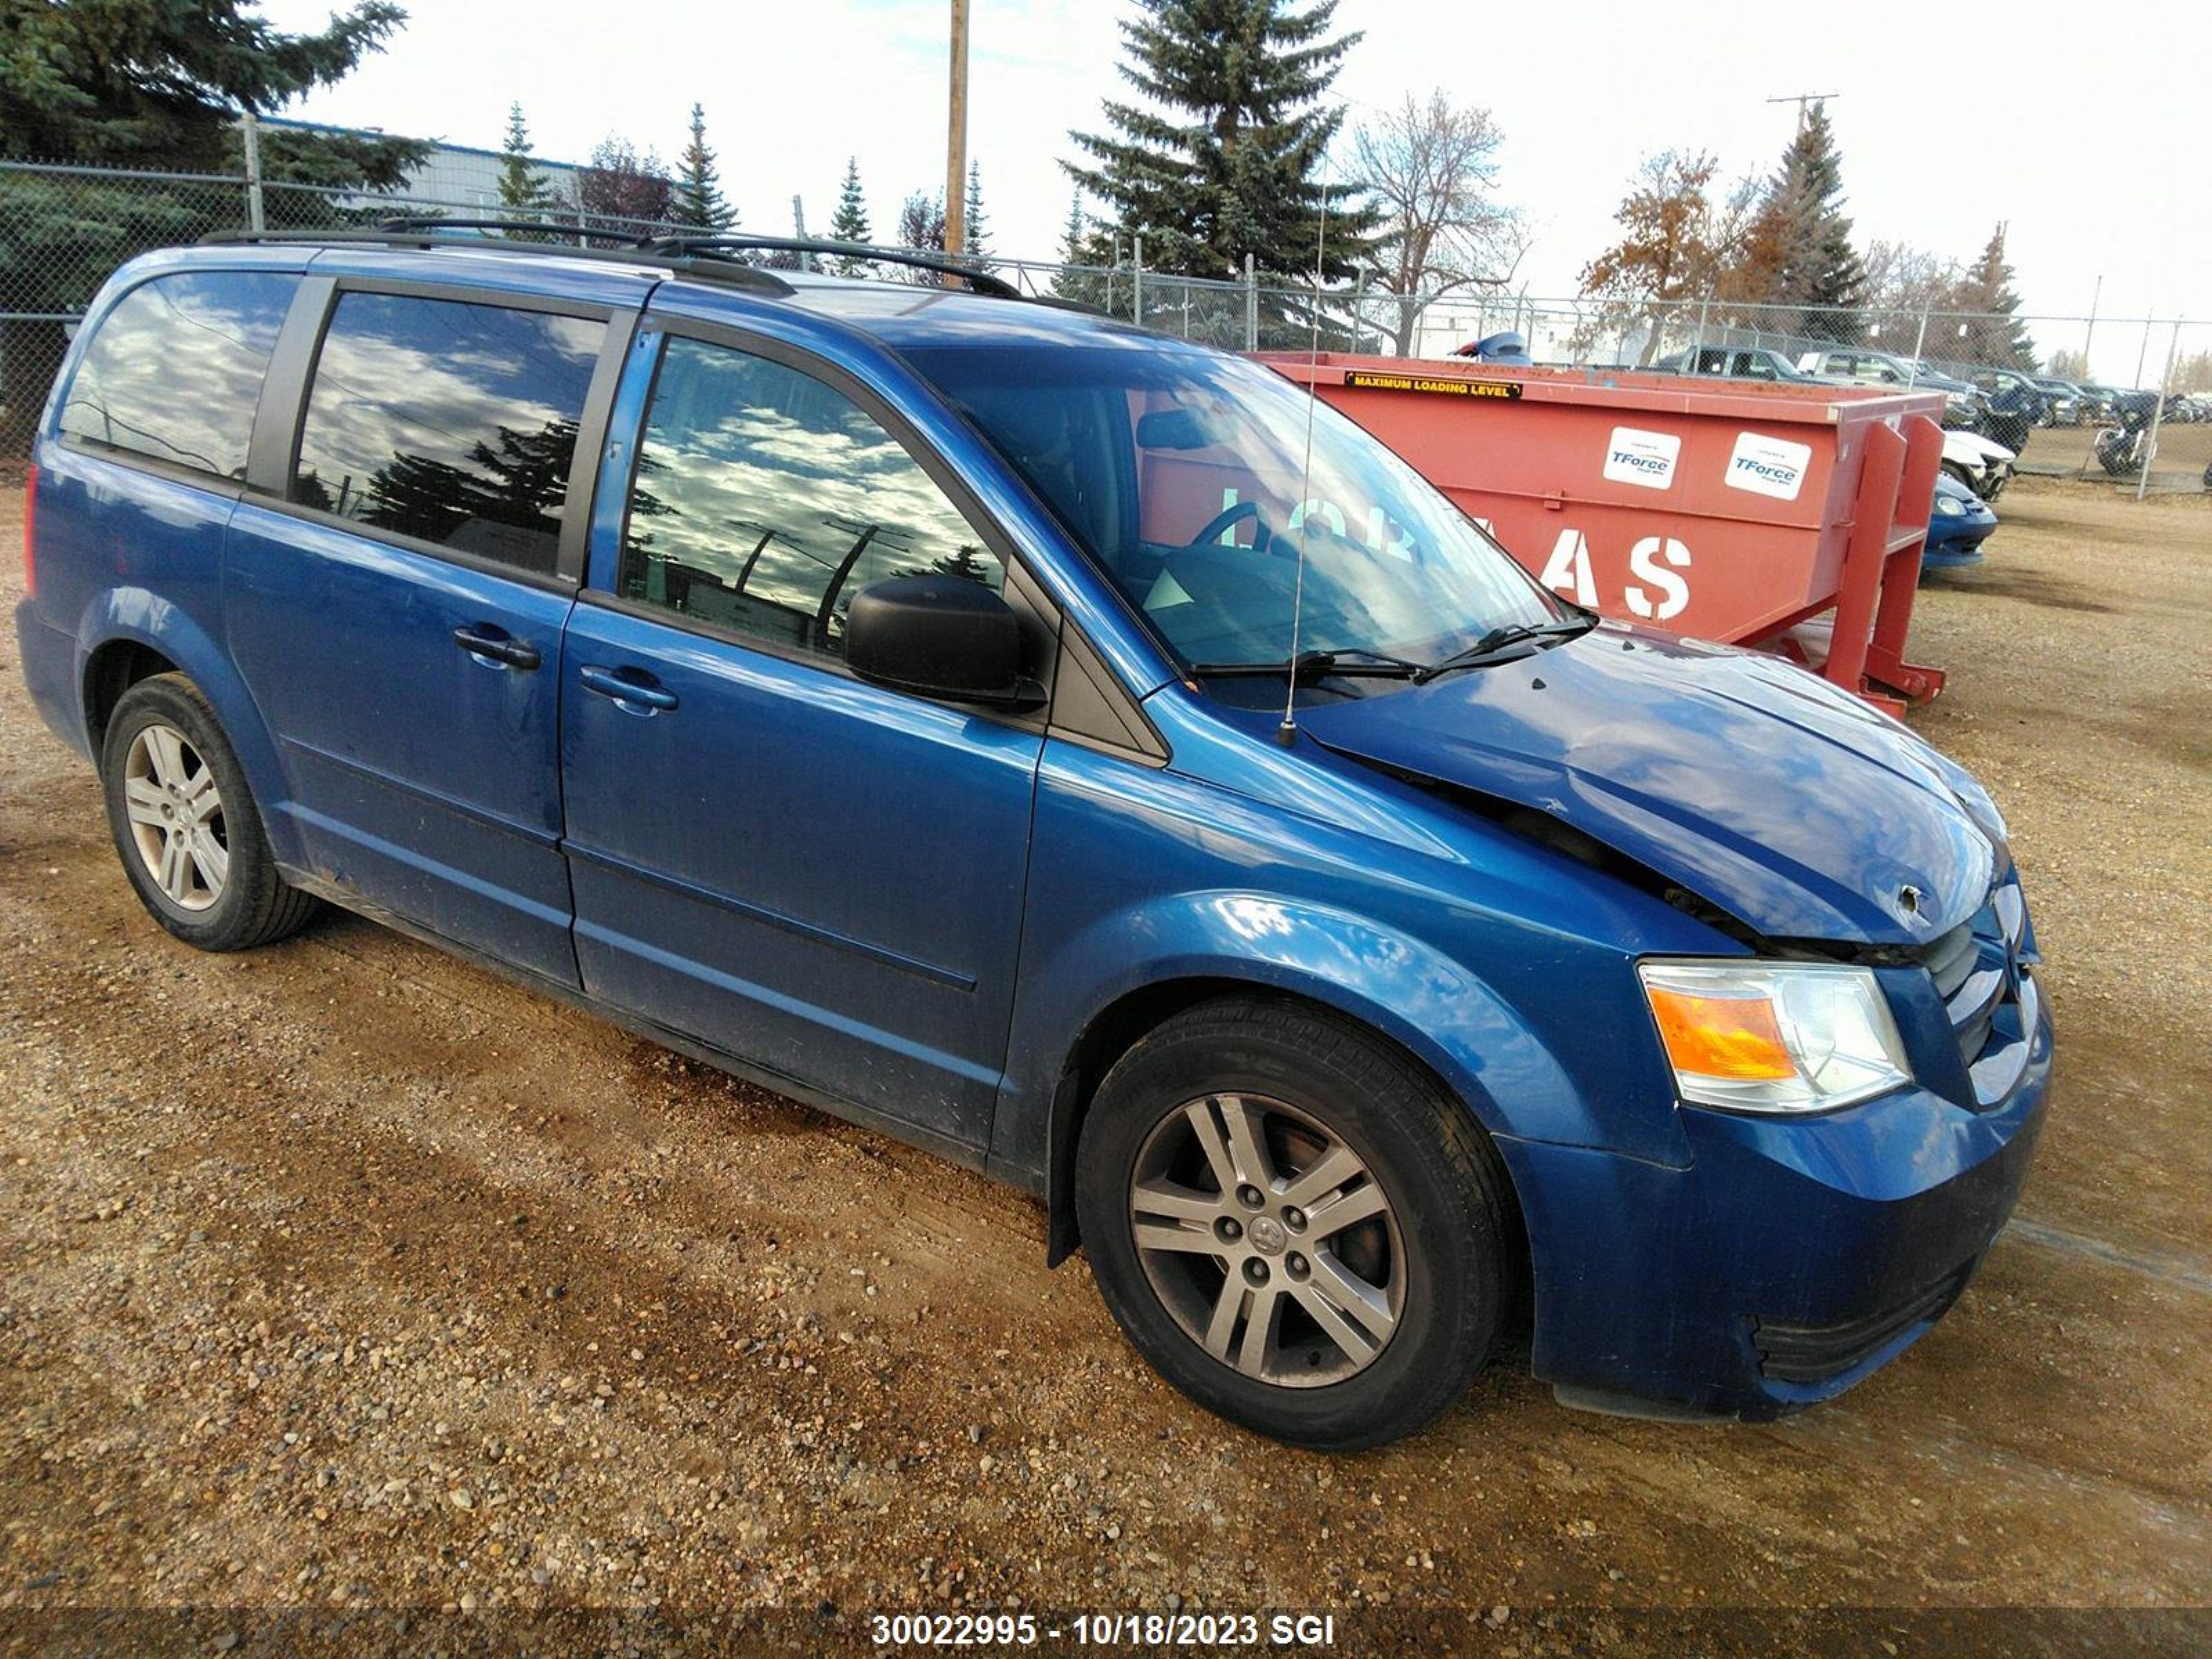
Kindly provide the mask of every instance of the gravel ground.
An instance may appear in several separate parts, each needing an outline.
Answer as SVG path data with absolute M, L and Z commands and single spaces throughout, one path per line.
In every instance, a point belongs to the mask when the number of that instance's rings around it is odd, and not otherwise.
M 37 723 L 0 641 L 0 1651 L 654 1650 L 868 1646 L 872 1611 L 1323 1608 L 1340 1614 L 1340 1649 L 1378 1651 L 1428 1619 L 1435 1645 L 1495 1651 L 2203 1650 L 2212 1548 L 2211 1053 L 2198 1012 L 2212 964 L 2212 740 L 2206 732 L 2212 507 L 2021 481 L 1984 568 L 1930 581 L 1913 645 L 1952 684 L 1914 724 L 1986 780 L 2011 816 L 2062 1034 L 2062 1087 L 2021 1216 L 1955 1313 L 1907 1357 L 1838 1402 L 1777 1425 L 1686 1429 L 1566 1413 L 1509 1352 L 1440 1425 L 1413 1443 L 1349 1459 L 1290 1452 L 1224 1427 L 1156 1382 L 1117 1336 L 1080 1261 L 1047 1272 L 1037 1209 L 977 1176 L 736 1083 L 359 920 L 337 916 L 272 951 L 211 959 L 174 944 L 141 912 L 115 866 L 90 774 Z M 21 496 L 0 494 L 0 541 L 14 544 Z

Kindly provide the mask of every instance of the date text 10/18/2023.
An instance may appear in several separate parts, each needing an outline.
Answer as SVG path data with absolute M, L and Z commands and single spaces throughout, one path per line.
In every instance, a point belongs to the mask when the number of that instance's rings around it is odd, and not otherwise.
M 869 1620 L 872 1643 L 884 1648 L 978 1649 L 1035 1646 L 1042 1641 L 1067 1642 L 1079 1647 L 1110 1648 L 1207 1647 L 1330 1648 L 1336 1640 L 1335 1617 L 1328 1613 L 1085 1613 L 1058 1619 L 1029 1613 L 874 1613 Z

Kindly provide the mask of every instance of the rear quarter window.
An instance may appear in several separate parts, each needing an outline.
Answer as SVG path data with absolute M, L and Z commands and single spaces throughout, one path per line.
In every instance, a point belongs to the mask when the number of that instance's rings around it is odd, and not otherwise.
M 62 434 L 103 448 L 159 460 L 225 479 L 243 480 L 254 415 L 270 358 L 300 278 L 295 274 L 213 270 L 159 276 L 131 289 L 99 323 L 64 397 L 59 424 Z

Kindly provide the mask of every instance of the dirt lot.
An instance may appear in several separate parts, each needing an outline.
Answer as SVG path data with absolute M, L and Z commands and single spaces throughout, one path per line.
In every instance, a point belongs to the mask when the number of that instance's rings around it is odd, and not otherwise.
M 867 1646 L 872 1610 L 1304 1608 L 1338 1612 L 1340 1651 L 1380 1651 L 1428 1616 L 1433 1651 L 2203 1651 L 2212 1572 L 2212 1057 L 2201 1013 L 2212 964 L 2211 507 L 2027 481 L 2008 495 L 1988 563 L 1925 590 L 1916 654 L 1951 671 L 1951 693 L 1915 723 L 1987 781 L 2011 816 L 2062 1033 L 2061 1091 L 2020 1217 L 1957 1311 L 1905 1358 L 1837 1403 L 1775 1426 L 1688 1429 L 1567 1413 L 1509 1354 L 1440 1425 L 1413 1443 L 1347 1460 L 1292 1453 L 1226 1430 L 1157 1382 L 1119 1339 L 1079 1263 L 1046 1272 L 1037 1210 L 976 1176 L 738 1085 L 362 921 L 337 916 L 275 950 L 217 960 L 175 945 L 141 912 L 114 865 L 91 775 L 38 725 L 21 693 L 11 629 L 0 648 L 0 1651 L 264 1651 L 531 1644 L 535 1651 Z M 0 543 L 14 547 L 20 498 L 0 496 Z

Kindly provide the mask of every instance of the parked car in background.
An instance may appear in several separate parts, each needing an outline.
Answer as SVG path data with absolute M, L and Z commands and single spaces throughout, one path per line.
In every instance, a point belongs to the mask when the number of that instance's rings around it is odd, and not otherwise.
M 1940 468 L 1986 501 L 1994 501 L 2015 474 L 2017 457 L 2012 450 L 1980 434 L 1960 429 L 1946 429 Z
M 1988 414 L 1987 397 L 1970 383 L 1872 348 L 1831 346 L 1807 350 L 1799 355 L 1796 365 L 1802 373 L 1887 388 L 1917 387 L 1942 392 L 1946 400 L 1943 423 L 1947 428 L 1979 430 Z
M 2034 382 L 2046 398 L 2046 410 L 2041 423 L 2049 426 L 2069 426 L 2081 424 L 2084 418 L 2085 393 L 2075 382 L 2052 377 L 2037 377 Z
M 1946 371 L 1977 387 L 1987 399 L 1987 409 L 1978 430 L 2018 453 L 2024 452 L 2032 432 L 2039 425 L 2046 424 L 2050 404 L 2044 392 L 2029 378 L 2017 371 L 1999 367 L 1950 365 Z
M 1839 377 L 1816 375 L 1802 371 L 1785 354 L 1769 347 L 1700 346 L 1692 353 L 1687 349 L 1659 358 L 1650 367 L 1662 372 L 1805 384 L 1856 384 Z
M 1958 568 L 1983 562 L 1982 545 L 1998 526 L 1998 519 L 1992 508 L 1964 483 L 1948 473 L 1938 477 L 1932 507 L 1929 532 L 1922 558 L 1922 570 Z
M 122 871 L 157 925 L 203 951 L 270 945 L 336 901 L 676 1048 L 1035 1193 L 1052 1260 L 1079 1247 L 1132 1345 L 1194 1401 L 1261 1433 L 1342 1449 L 1405 1435 L 1461 1399 L 1516 1308 L 1532 1309 L 1531 1364 L 1571 1404 L 1607 1410 L 1768 1419 L 1836 1395 L 1899 1355 L 1957 1300 L 2014 1206 L 2043 1121 L 2053 1051 L 2034 936 L 2001 812 L 1963 768 L 1839 688 L 1778 659 L 1608 621 L 1556 598 L 1395 453 L 1261 363 L 1024 296 L 983 273 L 904 255 L 977 291 L 865 283 L 744 263 L 774 239 L 709 237 L 607 250 L 465 242 L 409 226 L 337 239 L 265 237 L 134 259 L 96 297 L 36 434 L 16 664 L 44 720 L 95 767 Z M 210 992 L 200 1016 L 219 1054 L 229 1001 Z M 940 1321 L 946 1376 L 973 1362 Z
M 2079 412 L 2079 423 L 2112 420 L 2115 416 L 2118 398 L 2121 394 L 2119 389 L 2102 383 L 2081 382 L 2082 400 Z

